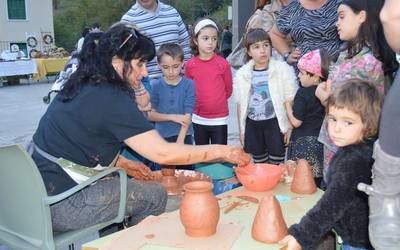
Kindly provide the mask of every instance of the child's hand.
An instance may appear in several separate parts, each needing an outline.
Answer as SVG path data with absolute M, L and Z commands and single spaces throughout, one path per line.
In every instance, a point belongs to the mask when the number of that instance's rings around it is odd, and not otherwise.
M 279 244 L 286 245 L 286 250 L 301 250 L 302 248 L 301 246 L 296 239 L 292 235 L 288 235 L 283 238 L 283 239 L 278 242 Z
M 285 146 L 289 146 L 287 145 L 289 144 L 292 131 L 292 129 L 287 129 L 289 130 L 285 133 L 284 134 L 284 142 Z

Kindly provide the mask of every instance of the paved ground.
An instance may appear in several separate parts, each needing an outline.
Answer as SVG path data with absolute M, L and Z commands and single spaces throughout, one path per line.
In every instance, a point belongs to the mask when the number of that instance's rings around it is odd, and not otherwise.
M 0 87 L 0 146 L 3 146 L 17 143 L 22 144 L 31 138 L 36 129 L 36 128 L 41 117 L 49 105 L 43 103 L 42 97 L 46 95 L 50 89 L 52 84 L 45 81 L 43 82 L 13 86 L 8 86 Z M 229 134 L 228 136 L 229 144 L 238 144 L 238 134 L 236 112 L 235 106 L 230 101 L 230 108 L 231 112 L 229 125 L 228 128 Z
M 45 111 L 48 105 L 43 103 L 42 98 L 50 89 L 52 83 L 42 82 L 36 82 L 29 85 L 25 84 L 14 86 L 6 86 L 0 87 L 0 146 L 16 143 L 23 143 L 32 136 L 42 115 Z

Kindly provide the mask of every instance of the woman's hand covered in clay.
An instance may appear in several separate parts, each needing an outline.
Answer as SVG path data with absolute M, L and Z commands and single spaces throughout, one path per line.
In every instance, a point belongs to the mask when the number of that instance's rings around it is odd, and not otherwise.
M 284 245 L 282 244 L 286 245 L 286 250 L 301 250 L 302 248 L 301 246 L 296 239 L 296 238 L 291 235 L 287 235 L 281 240 L 277 243 Z
M 116 164 L 116 167 L 119 167 L 125 169 L 128 175 L 132 177 L 137 180 L 150 180 L 154 179 L 154 176 L 150 168 L 149 168 L 144 164 L 142 162 L 129 160 L 122 156 L 120 156 Z
M 245 153 L 243 149 L 239 147 L 230 146 L 226 146 L 228 147 L 228 151 L 223 157 L 223 161 L 229 162 L 234 164 L 238 164 L 239 166 L 243 165 L 247 165 L 250 162 L 251 158 L 249 154 Z

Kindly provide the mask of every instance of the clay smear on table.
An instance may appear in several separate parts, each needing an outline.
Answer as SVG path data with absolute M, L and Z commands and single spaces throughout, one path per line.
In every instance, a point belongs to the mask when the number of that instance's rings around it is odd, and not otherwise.
M 256 198 L 251 196 L 243 195 L 239 195 L 241 196 L 236 196 L 237 198 L 248 201 L 254 203 L 258 204 L 259 202 L 260 201 Z
M 303 159 L 301 159 L 297 161 L 297 166 L 295 171 L 293 180 L 291 186 L 291 191 L 295 193 L 302 194 L 312 194 L 316 192 L 317 191 L 317 187 L 316 185 L 313 177 L 311 168 L 307 161 Z
M 185 191 L 180 208 L 180 218 L 182 223 L 185 228 L 185 232 L 188 236 L 195 237 L 208 237 L 215 234 L 220 215 L 218 202 L 212 191 L 212 183 L 204 181 L 194 181 L 196 182 L 191 182 L 184 185 L 184 189 Z
M 166 189 L 168 194 L 171 195 L 181 195 L 183 192 L 183 185 L 190 182 L 197 181 L 206 181 L 211 182 L 211 178 L 202 173 L 190 170 L 175 170 L 176 185 L 169 185 L 165 186 L 165 180 L 162 175 L 161 171 L 157 171 L 153 172 L 154 176 L 154 181 L 161 183 Z
M 283 237 L 287 235 L 287 226 L 284 220 L 279 202 L 273 194 L 269 194 L 263 198 L 260 203 L 255 217 L 253 222 L 252 229 L 252 237 L 256 240 L 261 242 L 270 243 L 275 243 L 282 239 Z
M 155 237 L 155 235 L 153 234 L 149 234 L 145 235 L 145 238 L 150 239 L 156 238 Z

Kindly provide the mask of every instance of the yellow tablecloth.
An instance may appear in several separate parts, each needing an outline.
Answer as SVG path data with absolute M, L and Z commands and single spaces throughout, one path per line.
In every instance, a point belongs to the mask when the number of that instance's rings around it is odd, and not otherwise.
M 66 58 L 39 58 L 35 59 L 37 65 L 38 73 L 33 75 L 33 79 L 35 80 L 44 79 L 48 73 L 57 73 L 63 70 L 66 64 L 70 58 L 68 57 L 64 57 Z

